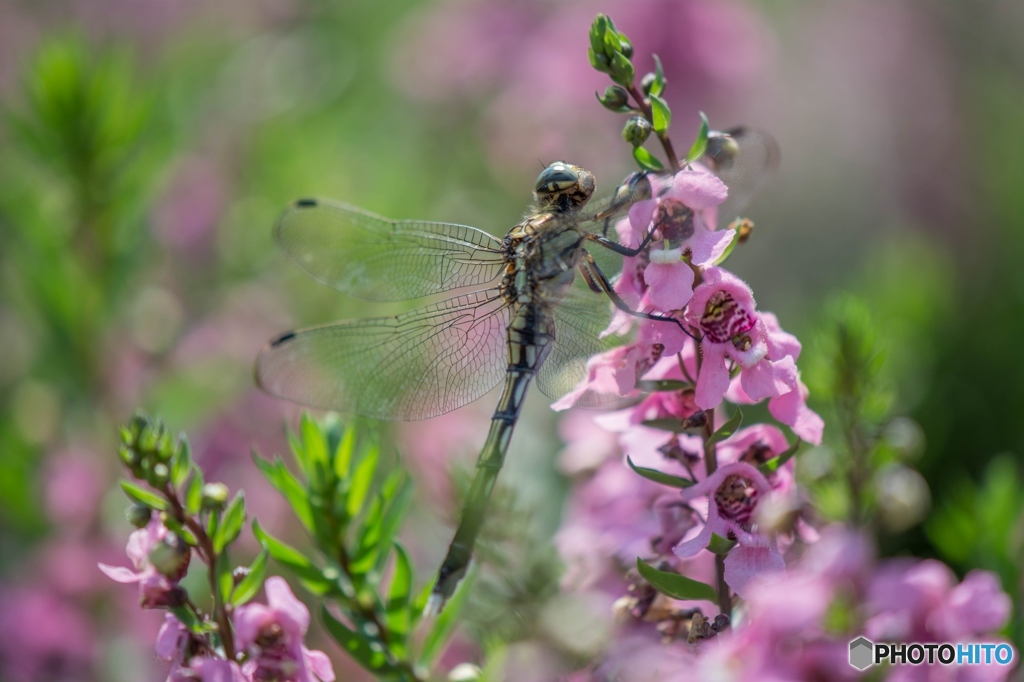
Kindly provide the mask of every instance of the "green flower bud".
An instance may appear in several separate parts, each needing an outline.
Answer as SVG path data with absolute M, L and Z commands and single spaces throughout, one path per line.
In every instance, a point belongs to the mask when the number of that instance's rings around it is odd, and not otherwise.
M 140 504 L 134 504 L 126 509 L 126 518 L 131 525 L 137 528 L 143 528 L 148 524 L 152 517 L 152 509 L 146 505 Z
M 623 139 L 631 144 L 635 147 L 639 147 L 647 140 L 652 130 L 652 125 L 647 119 L 641 116 L 633 116 L 628 119 L 623 129 L 622 134 Z
M 619 84 L 627 87 L 633 84 L 635 73 L 634 67 L 628 57 L 621 52 L 615 52 L 611 58 L 611 69 L 610 74 L 613 81 Z
M 623 112 L 631 110 L 628 104 L 629 98 L 627 91 L 619 85 L 613 85 L 607 87 L 603 95 L 598 95 L 598 99 L 604 107 L 612 111 L 619 112 Z
M 229 495 L 229 489 L 224 483 L 206 483 L 202 489 L 202 509 L 210 511 L 219 511 L 225 508 Z
M 158 463 L 151 468 L 146 477 L 147 482 L 156 488 L 161 488 L 168 483 L 170 473 L 166 464 Z
M 169 578 L 177 580 L 183 577 L 187 569 L 191 553 L 191 549 L 185 541 L 174 533 L 170 532 L 161 541 L 155 544 L 148 554 L 148 558 L 153 567 L 161 574 Z
M 645 74 L 641 81 L 641 86 L 643 93 L 649 95 L 651 92 L 651 87 L 656 83 L 657 79 L 656 75 L 652 72 L 648 72 L 650 73 Z
M 134 469 L 140 465 L 142 459 L 140 454 L 133 448 L 121 446 L 118 452 L 120 458 L 125 465 L 130 469 Z
M 588 57 L 593 68 L 598 71 L 604 73 L 611 73 L 611 61 L 605 54 L 596 51 L 592 48 L 588 48 Z
M 620 50 L 625 57 L 631 59 L 634 53 L 633 47 L 631 43 L 625 35 L 619 32 L 618 35 L 620 46 Z
M 161 434 L 155 449 L 155 454 L 158 459 L 163 462 L 170 461 L 174 453 L 174 442 L 170 432 L 164 429 Z

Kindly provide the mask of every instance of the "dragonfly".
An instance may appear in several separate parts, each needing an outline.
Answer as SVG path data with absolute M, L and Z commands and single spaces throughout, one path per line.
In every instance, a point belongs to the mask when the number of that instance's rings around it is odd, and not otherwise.
M 269 341 L 257 358 L 255 372 L 258 385 L 269 394 L 301 404 L 382 420 L 421 420 L 447 413 L 475 400 L 504 383 L 460 516 L 460 520 L 433 588 L 428 609 L 439 611 L 465 575 L 528 388 L 534 378 L 542 392 L 555 400 L 573 389 L 586 375 L 588 359 L 623 341 L 602 337 L 616 307 L 636 316 L 682 325 L 678 320 L 630 308 L 615 292 L 614 281 L 623 258 L 642 254 L 656 230 L 650 230 L 638 246 L 626 246 L 608 237 L 610 230 L 637 201 L 650 198 L 666 183 L 652 183 L 647 172 L 633 173 L 606 198 L 590 203 L 596 186 L 594 175 L 580 167 L 560 160 L 545 167 L 534 185 L 534 201 L 524 218 L 501 239 L 471 226 L 414 220 L 391 220 L 343 203 L 318 199 L 299 199 L 283 212 L 273 230 L 278 246 L 311 276 L 352 296 L 373 301 L 400 301 L 451 293 L 451 297 L 393 316 L 349 320 L 287 332 Z M 778 149 L 772 137 L 754 129 L 740 128 L 711 134 L 701 163 L 718 175 L 729 188 L 729 198 L 719 209 L 720 225 L 738 215 L 778 162 Z M 587 394 L 582 402 L 593 405 L 622 397 Z

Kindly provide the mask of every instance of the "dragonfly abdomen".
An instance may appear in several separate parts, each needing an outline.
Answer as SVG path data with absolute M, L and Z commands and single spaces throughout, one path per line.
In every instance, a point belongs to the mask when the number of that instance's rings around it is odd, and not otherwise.
M 529 385 L 551 348 L 553 328 L 547 311 L 543 306 L 530 303 L 517 308 L 507 330 L 509 358 L 504 388 L 494 413 L 488 435 L 477 462 L 475 475 L 463 507 L 463 516 L 440 569 L 437 582 L 433 591 L 431 609 L 439 609 L 451 595 L 468 568 L 475 543 L 482 527 L 490 497 L 506 455 L 513 430 L 521 411 Z

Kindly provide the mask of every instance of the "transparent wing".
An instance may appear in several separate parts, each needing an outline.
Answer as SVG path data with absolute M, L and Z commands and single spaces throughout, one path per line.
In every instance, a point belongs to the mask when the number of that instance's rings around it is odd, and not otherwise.
M 720 133 L 714 133 L 709 137 L 708 150 L 700 161 L 707 166 L 725 183 L 729 190 L 727 200 L 718 207 L 718 227 L 723 229 L 740 214 L 778 166 L 780 159 L 779 147 L 773 137 L 762 131 L 745 127 L 739 127 Z
M 587 375 L 587 361 L 593 356 L 630 341 L 622 336 L 612 336 L 601 339 L 601 334 L 609 325 L 613 311 L 612 305 L 607 296 L 590 290 L 581 277 L 577 277 L 569 291 L 559 304 L 552 309 L 555 326 L 555 341 L 549 354 L 538 373 L 537 380 L 538 388 L 547 396 L 555 400 L 574 390 Z M 596 406 L 621 400 L 621 396 L 588 392 L 577 401 L 577 406 Z
M 509 321 L 509 309 L 496 288 L 462 295 L 392 317 L 353 320 L 286 333 L 268 344 L 261 352 L 256 363 L 257 384 L 272 395 L 303 404 L 387 420 L 419 420 L 449 412 L 484 395 L 502 379 L 507 365 L 506 329 Z
M 486 285 L 500 274 L 504 262 L 500 248 L 501 241 L 476 228 L 460 225 L 419 221 L 393 221 L 344 204 L 314 199 L 303 199 L 296 202 L 281 215 L 275 227 L 275 237 L 279 245 L 297 264 L 319 280 L 359 298 L 377 301 L 403 300 L 422 297 L 464 287 Z

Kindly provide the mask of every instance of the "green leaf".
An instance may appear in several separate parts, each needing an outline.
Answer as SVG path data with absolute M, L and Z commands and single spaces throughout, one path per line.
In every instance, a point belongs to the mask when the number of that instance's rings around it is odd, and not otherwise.
M 376 570 L 381 571 L 387 559 L 391 545 L 411 500 L 413 488 L 412 483 L 401 469 L 393 472 L 384 483 L 382 490 L 386 508 L 382 522 L 380 538 L 381 548 L 378 555 Z
M 225 512 L 213 538 L 214 551 L 219 554 L 228 545 L 237 539 L 245 522 L 246 515 L 243 492 L 239 491 Z
M 345 480 L 349 478 L 350 474 L 350 469 L 354 454 L 356 445 L 356 430 L 350 427 L 346 429 L 335 453 L 333 464 L 336 475 L 339 480 Z
M 649 90 L 649 94 L 653 96 L 661 96 L 664 91 L 666 83 L 663 70 L 662 64 L 656 53 L 653 57 L 655 65 L 655 79 Z
M 704 153 L 707 147 L 709 131 L 709 124 L 705 115 L 702 111 L 700 115 L 702 122 L 697 137 L 686 156 L 683 165 L 692 163 L 701 157 Z
M 637 557 L 637 568 L 640 575 L 659 591 L 672 598 L 683 600 L 704 600 L 717 603 L 718 595 L 714 588 L 704 583 L 691 579 L 679 574 L 657 570 Z
M 268 562 L 269 552 L 265 547 L 248 567 L 248 572 L 235 588 L 231 598 L 231 604 L 237 607 L 246 603 L 256 595 L 263 583 Z
M 303 525 L 307 531 L 314 532 L 314 527 L 313 513 L 309 503 L 309 494 L 306 488 L 294 477 L 281 460 L 277 459 L 272 463 L 258 457 L 254 450 L 251 454 L 257 467 L 268 481 L 279 491 L 292 508 L 296 516 Z
M 730 540 L 715 533 L 712 533 L 711 539 L 709 542 L 708 549 L 714 553 L 725 557 L 729 552 L 737 543 L 735 540 Z
M 165 511 L 168 507 L 168 503 L 164 498 L 153 492 L 139 485 L 127 480 L 121 479 L 119 483 L 122 489 L 129 498 L 134 501 L 160 511 Z
M 681 477 L 661 472 L 654 469 L 644 467 L 640 467 L 634 464 L 629 456 L 627 456 L 627 463 L 634 472 L 647 479 L 662 484 L 677 488 L 684 488 L 692 486 L 695 482 Z
M 671 123 L 671 112 L 669 106 L 662 98 L 652 93 L 649 97 L 652 111 L 652 124 L 655 132 L 662 134 L 667 132 Z
M 732 253 L 739 242 L 739 233 L 735 231 L 733 237 L 720 257 L 715 261 L 714 265 L 718 266 L 726 261 Z
M 642 147 L 634 147 L 633 152 L 634 159 L 638 162 L 642 169 L 649 171 L 659 171 L 664 169 L 663 164 L 647 150 Z
M 660 379 L 658 380 L 640 380 L 636 382 L 636 388 L 642 391 L 649 392 L 693 390 L 694 386 L 691 382 L 673 379 Z M 678 424 L 680 420 L 665 420 L 668 421 L 673 421 Z
M 355 577 L 364 575 L 376 564 L 377 554 L 381 549 L 380 542 L 382 527 L 384 504 L 382 496 L 378 494 L 371 503 L 363 522 L 362 526 L 357 534 L 356 552 L 349 566 L 351 572 Z
M 184 498 L 185 509 L 188 514 L 193 516 L 199 513 L 202 505 L 202 490 L 205 483 L 201 469 L 193 466 L 192 475 L 185 489 Z
M 254 520 L 252 525 L 254 534 L 273 558 L 297 575 L 311 592 L 322 595 L 338 591 L 338 586 L 333 582 L 327 579 L 319 569 L 304 555 L 296 549 L 271 536 L 262 529 L 258 522 Z
M 393 573 L 388 591 L 386 610 L 386 618 L 389 630 L 400 637 L 404 637 L 411 629 L 413 620 L 410 611 L 410 603 L 413 574 L 412 564 L 404 548 L 399 543 L 394 543 L 395 557 Z
M 309 464 L 309 474 L 311 478 L 319 466 L 326 467 L 328 463 L 327 443 L 317 424 L 305 411 L 300 418 L 300 430 L 303 449 Z
M 786 451 L 758 466 L 759 471 L 766 475 L 775 472 L 796 454 L 803 442 L 798 438 Z
M 743 417 L 741 410 L 737 407 L 732 417 L 721 427 L 710 436 L 706 442 L 705 446 L 714 444 L 726 439 L 738 430 L 742 423 Z
M 308 478 L 310 475 L 310 465 L 306 451 L 301 441 L 290 428 L 286 430 L 286 438 L 291 452 L 303 473 Z M 253 449 L 253 457 L 257 457 L 257 453 Z
M 469 570 L 466 576 L 457 588 L 455 593 L 438 616 L 424 640 L 421 652 L 421 660 L 429 669 L 437 656 L 443 652 L 445 646 L 453 633 L 461 611 L 467 601 L 476 577 L 477 571 L 475 564 Z
M 195 615 L 191 609 L 186 606 L 179 606 L 177 607 L 169 607 L 168 609 L 187 630 L 200 635 L 203 631 L 203 625 Z
M 192 531 L 185 527 L 169 514 L 164 514 L 162 520 L 163 524 L 170 530 L 175 533 L 191 546 L 195 547 L 198 543 L 197 539 Z
M 395 672 L 394 666 L 388 662 L 386 653 L 379 642 L 370 640 L 366 636 L 351 629 L 336 619 L 323 605 L 320 611 L 321 617 L 328 632 L 345 651 L 350 656 L 368 670 L 375 673 Z
M 220 593 L 220 599 L 219 603 L 228 603 L 231 597 L 234 586 L 233 572 L 227 553 L 222 553 L 217 556 L 215 567 L 216 578 L 218 589 Z
M 634 67 L 630 60 L 625 55 L 620 52 L 615 52 L 611 59 L 611 77 L 613 81 L 626 87 L 633 86 L 635 75 Z
M 171 483 L 174 489 L 178 489 L 187 479 L 191 466 L 191 449 L 187 436 L 182 432 L 179 437 L 171 468 Z
M 376 443 L 368 446 L 362 458 L 356 465 L 352 478 L 346 501 L 346 509 L 350 517 L 355 517 L 362 508 L 367 498 L 377 466 L 380 451 Z

